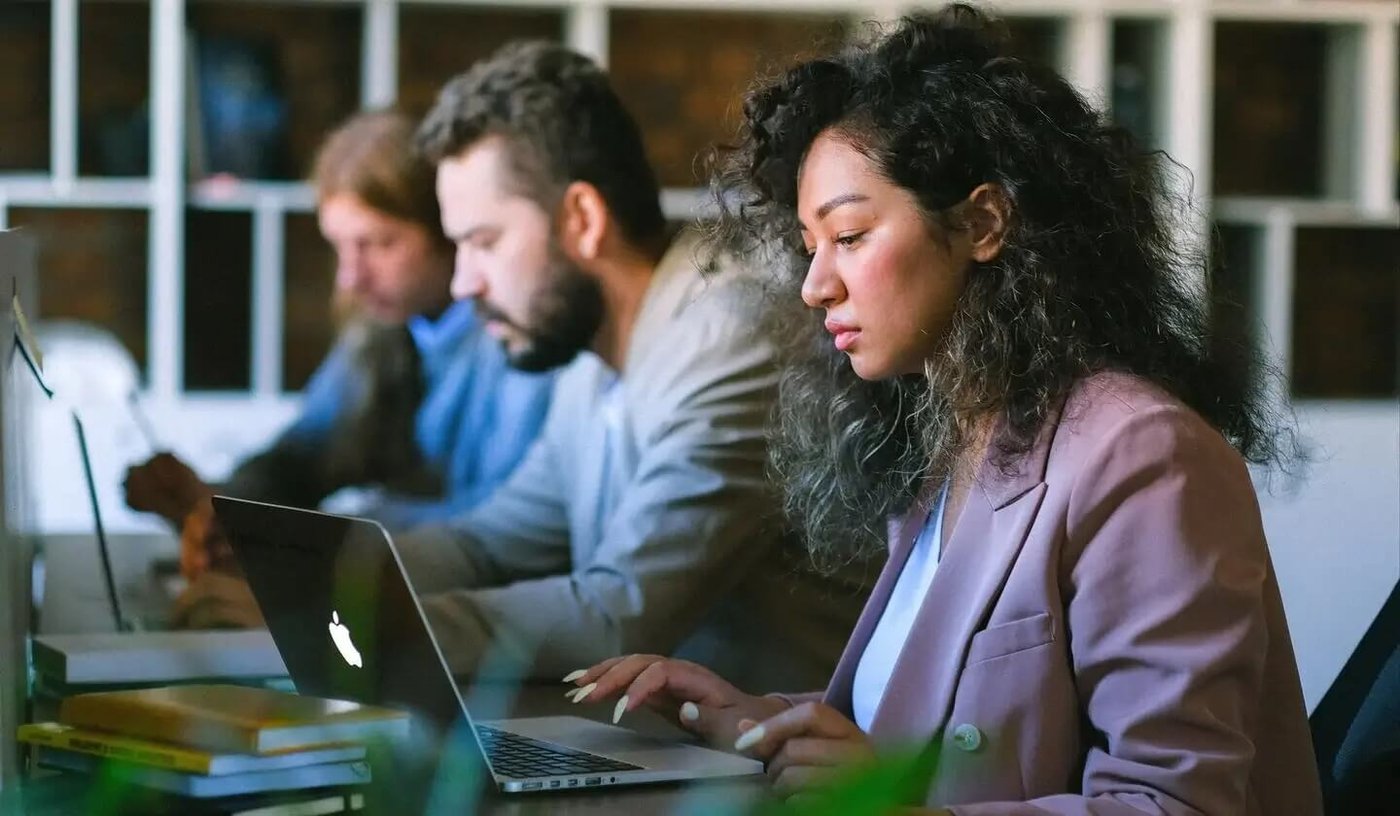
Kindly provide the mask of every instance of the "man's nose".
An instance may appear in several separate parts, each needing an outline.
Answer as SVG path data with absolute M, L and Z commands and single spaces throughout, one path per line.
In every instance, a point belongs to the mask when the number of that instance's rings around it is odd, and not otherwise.
M 475 265 L 468 262 L 459 251 L 454 266 L 454 272 L 450 289 L 452 296 L 458 300 L 465 300 L 479 297 L 485 293 L 485 280 Z
M 355 292 L 362 290 L 368 282 L 369 278 L 367 266 L 358 253 L 351 252 L 340 255 L 337 260 L 335 282 L 336 288 L 342 291 Z

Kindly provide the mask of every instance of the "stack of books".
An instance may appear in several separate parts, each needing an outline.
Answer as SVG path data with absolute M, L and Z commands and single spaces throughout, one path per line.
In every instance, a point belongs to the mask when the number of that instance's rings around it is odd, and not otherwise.
M 279 654 L 267 630 L 121 632 L 38 635 L 32 642 L 31 720 L 56 720 L 63 700 L 78 694 L 192 683 L 224 683 L 289 690 L 293 688 Z
M 408 736 L 410 722 L 407 713 L 379 707 L 236 685 L 186 685 L 84 694 L 66 698 L 60 705 L 58 721 L 22 725 L 17 738 L 30 747 L 30 765 L 101 777 L 105 782 L 131 785 L 197 799 L 293 790 L 300 791 L 359 786 L 371 781 L 366 746 L 378 742 L 395 742 Z

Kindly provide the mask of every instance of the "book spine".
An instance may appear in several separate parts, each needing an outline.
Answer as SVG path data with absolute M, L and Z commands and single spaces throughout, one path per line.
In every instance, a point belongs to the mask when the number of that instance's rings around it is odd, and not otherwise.
M 146 707 L 102 696 L 79 695 L 62 700 L 58 720 L 63 724 L 77 728 L 109 732 L 156 742 L 183 744 L 208 752 L 258 753 L 257 734 L 234 723 L 213 717 L 192 715 L 177 708 Z
M 90 734 L 82 734 L 55 732 L 38 729 L 21 728 L 18 736 L 20 741 L 30 744 L 62 749 L 100 757 L 120 760 L 147 766 L 200 774 L 208 774 L 211 766 L 209 755 L 172 748 L 157 747 L 149 744 L 130 742 L 114 737 L 95 737 Z

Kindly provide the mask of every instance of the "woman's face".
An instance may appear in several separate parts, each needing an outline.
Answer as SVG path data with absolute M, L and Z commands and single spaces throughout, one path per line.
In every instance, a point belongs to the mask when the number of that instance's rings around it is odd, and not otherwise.
M 847 354 L 858 377 L 874 380 L 921 372 L 946 331 L 965 283 L 971 253 L 968 237 L 960 231 L 948 231 L 946 241 L 932 233 L 912 194 L 882 177 L 869 159 L 828 130 L 815 138 L 799 171 L 797 208 L 810 264 L 802 289 L 802 299 L 811 308 L 824 310 L 835 347 Z
M 451 258 L 441 243 L 421 225 L 392 216 L 368 206 L 352 193 L 338 193 L 324 199 L 317 210 L 320 231 L 334 249 L 337 260 L 335 284 L 338 291 L 347 296 L 371 318 L 388 323 L 401 323 L 416 315 L 436 316 L 450 303 Z

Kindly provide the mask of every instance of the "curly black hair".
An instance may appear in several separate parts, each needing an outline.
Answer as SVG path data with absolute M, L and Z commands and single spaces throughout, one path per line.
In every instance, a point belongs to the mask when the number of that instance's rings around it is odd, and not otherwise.
M 1206 272 L 1203 257 L 1184 240 L 1182 172 L 1164 153 L 1141 150 L 1131 135 L 1093 108 L 1053 69 L 1010 56 L 1004 26 L 973 7 L 957 3 L 931 16 L 908 17 L 875 41 L 799 64 L 747 95 L 739 143 L 724 153 L 715 179 L 722 239 L 779 270 L 770 317 L 787 354 L 774 431 L 772 463 L 790 519 L 806 532 L 813 555 L 838 556 L 883 547 L 885 517 L 908 509 L 921 485 L 946 479 L 966 445 L 973 419 L 998 413 L 1003 419 L 991 453 L 1004 468 L 1012 468 L 1077 381 L 1100 370 L 1126 370 L 1155 382 L 1202 414 L 1252 463 L 1284 462 L 1294 449 L 1291 432 L 1262 396 L 1261 380 L 1271 369 L 1254 361 L 1252 349 L 1214 337 L 1201 287 Z M 934 235 L 964 228 L 952 212 L 981 183 L 1002 190 L 1011 214 L 1001 253 L 990 263 L 973 263 L 951 324 L 925 374 L 875 382 L 861 381 L 820 330 L 820 316 L 803 308 L 797 292 L 807 267 L 795 213 L 799 169 L 815 137 L 827 131 L 863 153 L 887 180 L 914 194 Z
M 646 157 L 639 128 L 611 86 L 606 75 L 591 59 L 554 42 L 525 40 L 510 43 L 447 83 L 419 128 L 416 139 L 419 150 L 434 164 L 457 155 L 482 139 L 494 135 L 505 137 L 515 182 L 523 193 L 551 212 L 567 184 L 584 180 L 598 189 L 628 240 L 636 246 L 655 249 L 663 243 L 666 229 L 656 177 Z

